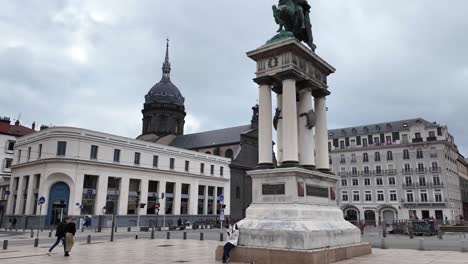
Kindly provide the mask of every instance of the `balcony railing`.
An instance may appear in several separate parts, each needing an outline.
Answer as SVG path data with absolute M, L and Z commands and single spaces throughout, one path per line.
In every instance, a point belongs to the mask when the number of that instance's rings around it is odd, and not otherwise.
M 444 186 L 444 184 L 440 182 L 441 183 L 431 183 L 433 182 L 429 183 L 429 186 L 435 188 L 443 188 Z
M 396 170 L 394 169 L 390 169 L 386 171 L 387 173 L 387 175 L 396 175 Z
M 431 182 L 430 183 L 426 182 L 427 183 L 403 183 L 402 186 L 405 189 L 420 189 L 437 188 L 443 188 L 444 186 L 444 184 L 442 183 L 435 184 Z
M 441 171 L 440 167 L 433 167 L 428 170 L 432 173 L 440 173 Z
M 416 187 L 415 183 L 403 183 L 402 186 L 404 189 L 414 189 Z
M 405 175 L 411 175 L 413 171 L 413 169 L 402 169 L 402 173 Z
M 427 137 L 426 140 L 429 141 L 437 141 L 437 137 Z
M 413 143 L 418 143 L 423 142 L 423 138 L 415 138 L 413 139 L 412 140 Z
M 426 173 L 427 171 L 427 169 L 425 168 L 417 168 L 416 171 L 417 173 L 422 174 Z
M 424 206 L 428 206 L 432 205 L 439 206 L 447 206 L 447 199 L 443 199 L 440 201 L 435 200 L 437 199 L 430 198 L 429 200 L 429 198 L 425 201 L 423 201 L 419 198 L 413 199 L 412 201 L 408 201 L 408 199 L 403 198 L 402 197 L 401 202 L 404 206 L 411 208 L 419 205 Z

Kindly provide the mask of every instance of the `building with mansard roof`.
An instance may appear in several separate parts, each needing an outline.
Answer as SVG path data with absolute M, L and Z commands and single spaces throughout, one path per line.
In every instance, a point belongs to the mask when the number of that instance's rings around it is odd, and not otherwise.
M 376 224 L 382 221 L 388 223 L 400 219 L 425 219 L 434 217 L 439 221 L 446 220 L 455 220 L 462 213 L 462 201 L 457 166 L 458 151 L 453 137 L 445 126 L 419 118 L 414 119 L 330 130 L 328 146 L 330 150 L 330 160 L 332 171 L 341 177 L 337 187 L 340 206 L 347 220 L 365 222 L 369 224 Z

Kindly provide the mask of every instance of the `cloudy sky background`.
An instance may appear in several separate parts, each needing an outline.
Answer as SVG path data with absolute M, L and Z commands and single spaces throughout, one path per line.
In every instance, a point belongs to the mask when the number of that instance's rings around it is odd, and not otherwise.
M 245 124 L 251 119 L 251 106 L 256 103 L 257 87 L 252 81 L 256 65 L 245 56 L 245 52 L 256 48 L 273 36 L 277 27 L 272 18 L 271 5 L 277 2 L 273 0 L 210 0 L 198 1 L 176 0 L 167 1 L 157 0 L 124 1 L 104 0 L 34 0 L 28 1 L 2 0 L 0 15 L 0 114 L 16 119 L 21 114 L 22 123 L 29 126 L 33 121 L 40 124 L 76 126 L 135 138 L 141 131 L 141 111 L 146 93 L 160 79 L 166 37 L 171 38 L 172 79 L 185 97 L 187 113 L 186 132 L 194 132 Z M 468 1 L 458 0 L 441 2 L 421 0 L 374 1 L 370 0 L 310 0 L 314 35 L 318 54 L 338 69 L 330 79 L 331 95 L 328 100 L 330 128 L 334 128 L 420 117 L 448 126 L 463 154 L 468 155 L 468 20 Z

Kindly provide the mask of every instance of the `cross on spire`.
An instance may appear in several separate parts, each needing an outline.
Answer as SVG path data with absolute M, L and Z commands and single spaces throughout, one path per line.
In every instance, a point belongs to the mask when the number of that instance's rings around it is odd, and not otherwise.
M 170 78 L 171 65 L 169 61 L 169 38 L 167 38 L 166 41 L 166 51 L 165 60 L 163 64 L 162 71 L 163 69 L 163 78 Z

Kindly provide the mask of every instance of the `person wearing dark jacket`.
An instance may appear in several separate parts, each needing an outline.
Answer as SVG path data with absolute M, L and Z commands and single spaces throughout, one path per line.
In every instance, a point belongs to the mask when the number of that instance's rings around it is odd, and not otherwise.
M 62 242 L 64 248 L 64 252 L 66 250 L 65 237 L 65 229 L 66 223 L 67 222 L 63 221 L 59 223 L 56 228 L 56 233 L 55 235 L 57 238 L 56 242 L 55 242 L 47 252 L 47 256 L 48 254 L 50 256 L 53 249 L 61 242 Z
M 67 221 L 67 223 L 65 227 L 65 243 L 66 247 L 65 254 L 64 256 L 68 257 L 71 250 L 74 244 L 74 239 L 76 231 L 76 224 L 74 223 L 72 218 L 67 218 L 66 223 Z

